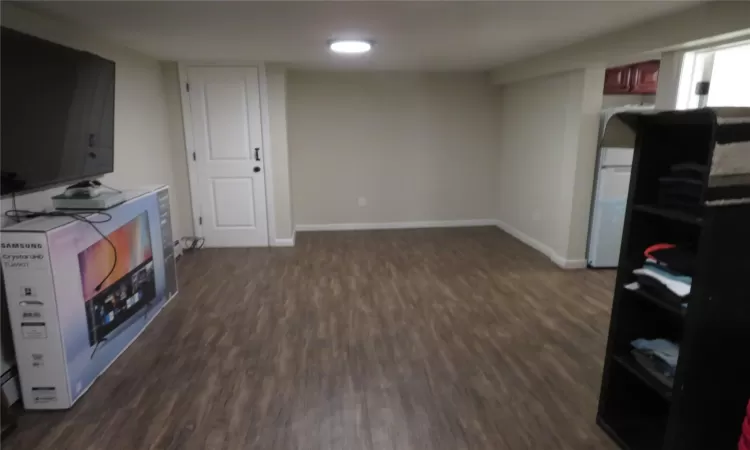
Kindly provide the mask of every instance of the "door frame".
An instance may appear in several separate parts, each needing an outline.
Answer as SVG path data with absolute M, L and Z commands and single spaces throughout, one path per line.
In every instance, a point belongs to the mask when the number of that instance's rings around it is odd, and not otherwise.
M 192 115 L 189 96 L 187 89 L 188 77 L 188 68 L 195 67 L 257 68 L 259 77 L 259 87 L 262 153 L 264 173 L 266 220 L 268 240 L 268 246 L 274 246 L 276 242 L 275 213 L 273 188 L 272 183 L 272 166 L 269 112 L 268 87 L 265 63 L 201 62 L 178 62 L 179 85 L 185 146 L 185 156 L 187 161 L 194 235 L 203 237 L 202 227 L 199 220 L 201 215 L 198 185 L 198 177 L 192 155 L 195 148 L 195 140 L 192 127 Z

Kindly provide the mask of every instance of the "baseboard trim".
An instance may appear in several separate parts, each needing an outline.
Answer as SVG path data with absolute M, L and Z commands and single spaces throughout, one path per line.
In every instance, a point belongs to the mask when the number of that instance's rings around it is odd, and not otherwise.
M 585 259 L 569 260 L 563 258 L 556 254 L 555 253 L 554 257 L 549 258 L 556 264 L 563 269 L 583 269 L 587 267 L 587 262 Z
M 303 224 L 295 226 L 297 231 L 339 231 L 362 230 L 412 229 L 427 228 L 446 228 L 463 227 L 492 226 L 496 225 L 495 219 L 471 219 L 469 220 L 429 221 L 403 222 L 375 223 L 349 223 L 327 224 Z
M 327 224 L 300 224 L 295 227 L 291 238 L 277 238 L 274 242 L 274 247 L 291 247 L 295 245 L 297 231 L 343 231 L 366 230 L 409 229 L 430 228 L 444 228 L 490 226 L 496 226 L 520 241 L 545 255 L 558 266 L 564 269 L 580 269 L 588 267 L 585 259 L 575 260 L 568 260 L 557 254 L 551 247 L 528 235 L 500 220 L 492 219 L 471 219 L 469 220 L 432 221 L 400 222 L 376 223 L 349 223 Z
M 294 229 L 291 238 L 276 238 L 273 245 L 275 247 L 293 247 L 295 246 L 296 234 L 296 229 Z
M 500 220 L 496 220 L 495 223 L 497 227 L 506 232 L 523 243 L 545 255 L 554 263 L 561 268 L 566 269 L 580 269 L 586 267 L 586 260 L 569 260 L 556 253 L 552 248 L 536 239 L 526 234 L 506 223 Z

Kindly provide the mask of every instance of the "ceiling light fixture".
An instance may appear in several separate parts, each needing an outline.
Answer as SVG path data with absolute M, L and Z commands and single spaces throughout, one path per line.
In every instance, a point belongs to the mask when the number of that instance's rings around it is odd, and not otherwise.
M 344 54 L 361 54 L 369 52 L 372 47 L 372 42 L 363 40 L 333 40 L 329 42 L 329 49 L 335 53 Z

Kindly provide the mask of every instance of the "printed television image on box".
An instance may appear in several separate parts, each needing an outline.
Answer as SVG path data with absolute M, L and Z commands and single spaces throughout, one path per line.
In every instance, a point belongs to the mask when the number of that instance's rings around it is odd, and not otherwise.
M 154 300 L 156 293 L 156 284 L 148 215 L 146 211 L 119 228 L 78 254 L 83 295 L 86 306 L 89 341 L 91 345 L 96 345 L 106 339 L 130 319 Z
M 107 211 L 112 219 L 96 224 L 99 233 L 88 223 L 76 221 L 67 226 L 51 231 L 49 237 L 51 262 L 55 278 L 68 281 L 56 287 L 59 319 L 72 399 L 77 398 L 150 322 L 166 301 L 164 254 L 161 242 L 160 217 L 156 195 L 145 195 Z

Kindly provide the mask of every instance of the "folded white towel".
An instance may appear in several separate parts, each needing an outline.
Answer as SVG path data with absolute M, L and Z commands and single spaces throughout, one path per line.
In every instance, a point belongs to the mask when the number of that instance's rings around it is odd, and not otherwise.
M 663 275 L 654 270 L 647 268 L 634 269 L 633 273 L 637 275 L 643 275 L 648 276 L 658 281 L 677 295 L 681 297 L 687 296 L 691 290 L 691 284 L 686 282 L 673 279 Z

